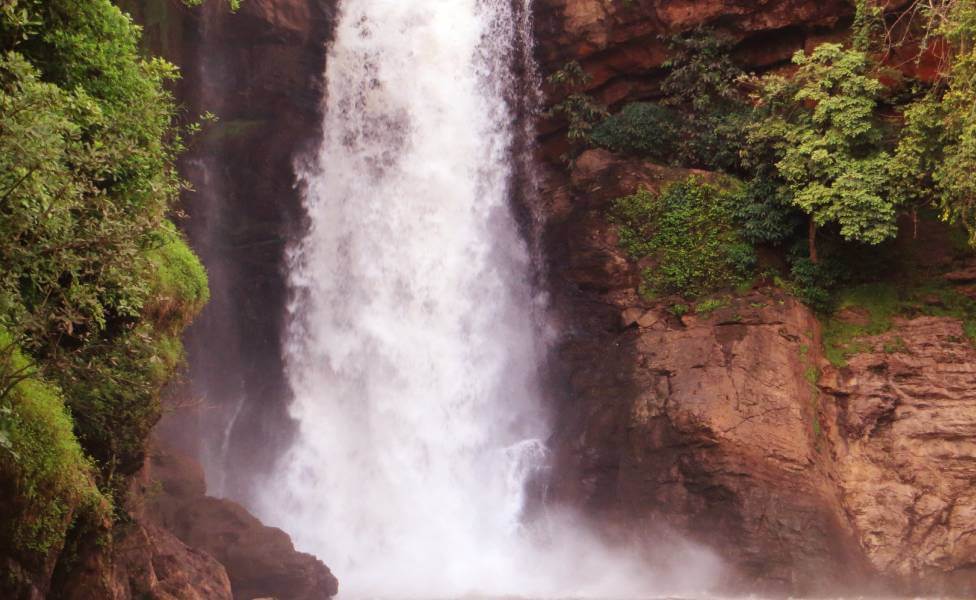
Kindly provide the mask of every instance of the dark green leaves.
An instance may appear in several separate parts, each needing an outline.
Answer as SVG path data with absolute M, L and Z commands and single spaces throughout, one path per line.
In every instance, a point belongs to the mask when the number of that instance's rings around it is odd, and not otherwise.
M 612 219 L 618 226 L 621 246 L 635 259 L 648 259 L 653 263 L 644 270 L 645 290 L 652 294 L 677 294 L 687 297 L 696 297 L 718 289 L 736 286 L 752 275 L 756 262 L 754 249 L 741 236 L 734 220 L 735 194 L 694 178 L 669 185 L 658 196 L 644 189 L 631 196 L 618 199 L 613 206 Z

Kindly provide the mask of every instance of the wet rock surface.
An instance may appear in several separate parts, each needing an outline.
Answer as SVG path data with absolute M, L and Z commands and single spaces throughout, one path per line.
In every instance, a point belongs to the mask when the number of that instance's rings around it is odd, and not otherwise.
M 103 529 L 81 536 L 80 546 L 72 550 L 70 569 L 61 577 L 55 574 L 55 597 L 71 600 L 252 600 L 256 598 L 274 598 L 278 600 L 325 600 L 337 594 L 339 584 L 327 567 L 314 557 L 296 551 L 289 537 L 279 529 L 266 526 L 237 503 L 207 496 L 202 467 L 192 459 L 154 444 L 144 466 L 130 487 L 127 521 L 115 524 L 105 523 Z
M 233 14 L 225 1 L 208 1 L 197 7 L 185 7 L 181 0 L 124 0 L 123 4 L 144 27 L 149 48 L 181 66 L 182 78 L 176 92 L 189 120 L 208 112 L 217 116 L 191 143 L 180 170 L 195 188 L 183 198 L 189 218 L 183 223 L 193 247 L 208 269 L 212 300 L 190 328 L 186 340 L 193 386 L 185 395 L 205 399 L 198 409 L 181 410 L 164 419 L 162 430 L 167 439 L 191 455 L 202 456 L 206 449 L 226 444 L 225 456 L 220 465 L 225 495 L 246 499 L 251 478 L 271 468 L 279 450 L 287 446 L 293 426 L 286 409 L 289 398 L 280 349 L 287 297 L 285 250 L 288 241 L 299 238 L 304 227 L 296 165 L 316 149 L 324 89 L 325 47 L 331 36 L 336 8 L 335 0 L 248 0 Z M 216 439 L 226 431 L 227 439 Z
M 79 564 L 74 567 L 69 578 L 60 585 L 56 597 L 68 600 L 232 600 L 231 586 L 224 567 L 207 553 L 189 547 L 170 533 L 155 525 L 136 522 L 116 527 L 111 549 L 100 548 L 96 545 L 87 544 L 79 555 Z
M 818 440 L 819 398 L 806 372 L 818 362 L 817 322 L 805 307 L 783 293 L 763 289 L 743 296 L 707 315 L 674 316 L 667 304 L 651 305 L 637 297 L 638 267 L 623 254 L 605 214 L 612 200 L 644 186 L 653 190 L 695 172 L 618 159 L 599 149 L 580 156 L 567 186 L 551 190 L 552 198 L 561 198 L 562 211 L 555 213 L 551 231 L 561 253 L 553 257 L 552 272 L 565 287 L 557 308 L 573 327 L 556 352 L 568 385 L 560 407 L 553 497 L 580 506 L 594 519 L 631 527 L 636 522 L 647 534 L 662 522 L 718 547 L 736 571 L 733 580 L 748 588 L 756 581 L 765 589 L 816 588 L 817 573 L 832 570 L 836 580 L 854 581 L 863 573 L 853 538 L 831 484 L 826 449 Z

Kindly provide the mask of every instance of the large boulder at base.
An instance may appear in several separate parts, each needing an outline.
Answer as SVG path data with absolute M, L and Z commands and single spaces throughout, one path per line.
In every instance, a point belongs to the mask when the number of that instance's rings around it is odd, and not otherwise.
M 212 555 L 226 568 L 235 600 L 246 600 L 271 596 L 279 600 L 318 600 L 334 596 L 338 591 L 338 582 L 327 567 L 313 556 L 296 551 L 290 537 L 282 530 L 264 525 L 243 507 L 235 502 L 206 496 L 202 469 L 199 464 L 184 456 L 156 447 L 149 458 L 145 482 L 157 491 L 146 500 L 145 513 L 149 519 L 171 532 L 184 543 Z

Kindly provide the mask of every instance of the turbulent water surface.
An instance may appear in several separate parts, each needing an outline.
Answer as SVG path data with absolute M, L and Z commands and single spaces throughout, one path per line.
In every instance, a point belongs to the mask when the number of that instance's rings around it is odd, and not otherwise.
M 292 534 L 299 548 L 320 556 L 339 576 L 344 596 L 455 597 L 466 594 L 573 595 L 631 594 L 649 591 L 646 571 L 553 517 L 528 528 L 523 521 L 526 481 L 545 467 L 548 429 L 541 410 L 537 373 L 542 348 L 537 335 L 538 304 L 529 285 L 530 259 L 510 211 L 515 123 L 511 107 L 519 43 L 528 38 L 528 8 L 507 0 L 345 0 L 328 60 L 324 136 L 319 152 L 302 171 L 310 229 L 291 251 L 292 306 L 286 353 L 298 438 L 263 491 L 261 515 Z

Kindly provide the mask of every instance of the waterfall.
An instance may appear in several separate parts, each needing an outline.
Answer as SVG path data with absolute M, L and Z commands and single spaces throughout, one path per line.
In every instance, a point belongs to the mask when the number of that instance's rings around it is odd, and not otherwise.
M 513 146 L 518 130 L 511 99 L 517 92 L 518 44 L 528 36 L 530 11 L 507 0 L 345 0 L 327 60 L 327 89 L 322 142 L 317 155 L 300 169 L 309 228 L 289 254 L 292 297 L 285 353 L 298 435 L 261 493 L 261 517 L 289 531 L 299 548 L 316 554 L 336 572 L 348 597 L 451 597 L 468 593 L 577 594 L 593 589 L 621 591 L 592 583 L 608 574 L 596 544 L 578 549 L 524 527 L 525 484 L 545 466 L 547 425 L 542 411 L 537 373 L 543 351 L 536 314 L 542 310 L 530 284 L 531 260 L 512 213 Z

